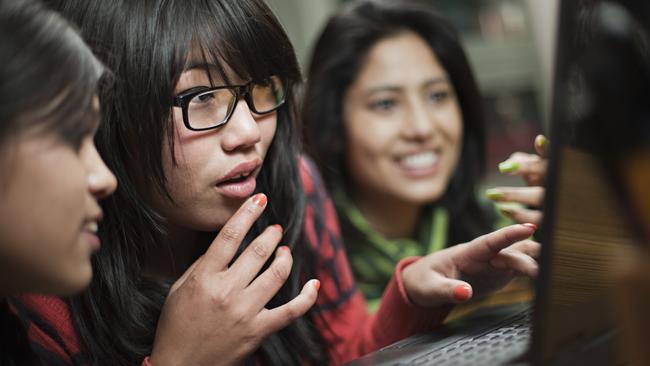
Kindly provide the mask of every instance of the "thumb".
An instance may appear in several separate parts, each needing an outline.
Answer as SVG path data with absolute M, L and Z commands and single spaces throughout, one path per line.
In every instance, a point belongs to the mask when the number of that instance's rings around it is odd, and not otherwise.
M 466 282 L 452 278 L 448 278 L 440 274 L 437 274 L 434 279 L 434 283 L 432 283 L 435 294 L 430 294 L 428 299 L 432 300 L 435 299 L 435 301 L 429 301 L 428 305 L 453 304 L 458 304 L 466 302 L 472 297 L 473 293 L 472 287 Z
M 473 292 L 472 287 L 466 282 L 458 280 L 446 278 L 441 278 L 439 288 L 441 289 L 443 297 L 446 299 L 445 303 L 459 304 L 467 301 L 472 298 Z

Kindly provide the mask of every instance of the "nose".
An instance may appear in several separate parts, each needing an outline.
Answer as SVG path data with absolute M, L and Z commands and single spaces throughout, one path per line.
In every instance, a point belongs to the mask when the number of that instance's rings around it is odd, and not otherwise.
M 225 151 L 233 151 L 239 148 L 244 148 L 253 146 L 261 140 L 261 134 L 259 126 L 246 102 L 240 99 L 237 104 L 230 120 L 224 127 L 223 132 L 222 146 Z
M 435 129 L 435 121 L 433 116 L 428 111 L 423 101 L 419 100 L 419 98 L 413 98 L 408 104 L 408 108 L 403 125 L 402 132 L 407 138 L 414 139 L 425 139 L 431 137 Z
M 115 191 L 117 187 L 117 179 L 105 164 L 94 145 L 93 145 L 86 158 L 87 171 L 88 171 L 87 179 L 89 192 L 98 200 L 107 197 Z

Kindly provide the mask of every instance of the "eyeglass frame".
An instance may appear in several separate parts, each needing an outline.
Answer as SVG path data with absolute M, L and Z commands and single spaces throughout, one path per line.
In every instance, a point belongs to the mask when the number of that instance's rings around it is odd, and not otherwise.
M 193 131 L 204 131 L 214 129 L 222 126 L 229 122 L 240 100 L 244 99 L 249 109 L 256 114 L 261 115 L 267 114 L 277 110 L 286 102 L 288 83 L 286 80 L 275 75 L 269 77 L 277 76 L 282 83 L 284 90 L 284 95 L 281 101 L 273 108 L 267 111 L 259 112 L 255 108 L 250 91 L 252 85 L 256 84 L 260 81 L 252 80 L 245 84 L 237 85 L 226 85 L 198 90 L 189 90 L 174 96 L 172 106 L 181 108 L 185 127 Z M 199 94 L 227 89 L 236 96 L 235 102 L 233 106 L 222 121 L 213 126 L 201 128 L 195 128 L 190 125 L 188 107 L 190 101 Z

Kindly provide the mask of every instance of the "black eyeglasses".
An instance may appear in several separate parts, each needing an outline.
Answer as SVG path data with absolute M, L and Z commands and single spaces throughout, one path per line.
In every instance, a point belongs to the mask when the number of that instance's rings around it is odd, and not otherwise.
M 216 128 L 227 123 L 232 115 L 239 100 L 243 98 L 252 112 L 259 115 L 269 113 L 277 109 L 284 104 L 286 95 L 286 83 L 278 76 L 271 76 L 261 81 L 252 81 L 244 85 L 231 85 L 208 88 L 194 88 L 175 96 L 173 101 L 173 105 L 182 109 L 184 123 L 187 128 L 194 131 L 202 131 Z

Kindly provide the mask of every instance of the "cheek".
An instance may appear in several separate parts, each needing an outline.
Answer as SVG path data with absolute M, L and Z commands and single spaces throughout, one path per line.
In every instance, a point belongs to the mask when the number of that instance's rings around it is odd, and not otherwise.
M 393 119 L 376 115 L 362 111 L 351 113 L 344 119 L 344 128 L 347 153 L 348 157 L 357 160 L 377 159 L 386 156 L 392 144 L 398 138 L 400 122 Z
M 444 110 L 439 120 L 444 121 L 440 126 L 441 132 L 448 144 L 453 145 L 456 151 L 460 151 L 463 138 L 464 129 L 463 122 L 463 116 L 461 111 L 457 102 L 455 102 L 450 104 L 450 106 Z
M 258 150 L 264 159 L 272 142 L 275 136 L 277 129 L 277 114 L 275 113 L 267 117 L 269 118 L 264 118 L 257 120 L 258 125 L 260 129 L 260 141 L 258 144 Z

